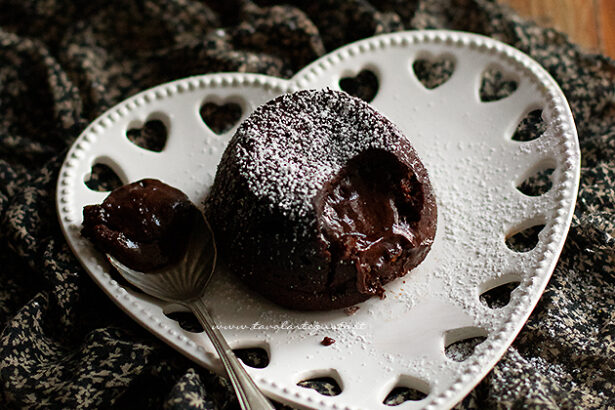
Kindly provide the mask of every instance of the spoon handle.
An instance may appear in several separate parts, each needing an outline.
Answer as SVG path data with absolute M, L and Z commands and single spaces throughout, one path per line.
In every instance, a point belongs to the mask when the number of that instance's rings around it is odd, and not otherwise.
M 203 327 L 213 344 L 227 372 L 238 398 L 241 408 L 245 410 L 274 410 L 274 408 L 247 373 L 215 324 L 205 305 L 200 298 L 189 303 L 188 306 L 195 315 Z

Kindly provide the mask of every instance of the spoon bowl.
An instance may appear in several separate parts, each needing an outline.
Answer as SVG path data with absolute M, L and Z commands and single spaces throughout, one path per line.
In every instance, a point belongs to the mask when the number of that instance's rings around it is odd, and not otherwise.
M 217 259 L 217 251 L 213 234 L 209 224 L 201 212 L 197 212 L 195 216 L 193 226 L 188 238 L 186 250 L 179 261 L 171 265 L 163 267 L 147 273 L 134 270 L 122 263 L 111 255 L 107 254 L 107 258 L 114 268 L 131 284 L 139 288 L 150 296 L 169 302 L 185 304 L 202 297 L 206 287 L 214 273 Z
M 181 259 L 172 265 L 146 273 L 137 271 L 126 266 L 111 255 L 107 254 L 107 258 L 113 267 L 130 283 L 152 297 L 181 305 L 191 310 L 200 322 L 215 348 L 228 374 L 237 395 L 241 408 L 263 410 L 274 409 L 269 401 L 258 388 L 245 370 L 217 327 L 207 308 L 203 298 L 204 291 L 214 272 L 216 263 L 217 253 L 213 232 L 210 226 L 202 212 L 198 212 L 191 231 L 187 247 Z

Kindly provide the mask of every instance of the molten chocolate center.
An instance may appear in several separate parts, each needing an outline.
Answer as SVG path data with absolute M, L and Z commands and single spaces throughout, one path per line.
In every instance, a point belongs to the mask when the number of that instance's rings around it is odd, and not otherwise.
M 383 295 L 382 284 L 405 274 L 404 262 L 409 251 L 419 245 L 421 238 L 417 238 L 416 227 L 423 204 L 423 192 L 412 171 L 392 154 L 385 151 L 372 149 L 364 152 L 352 159 L 323 191 L 320 196 L 319 213 L 321 239 L 327 245 L 331 258 L 331 269 L 330 284 L 334 286 L 353 279 L 354 271 L 351 267 L 356 267 L 356 287 L 361 293 Z

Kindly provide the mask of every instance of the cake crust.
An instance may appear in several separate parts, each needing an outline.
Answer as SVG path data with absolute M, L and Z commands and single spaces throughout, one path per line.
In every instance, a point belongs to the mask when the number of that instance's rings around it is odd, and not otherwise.
M 211 191 L 205 203 L 205 212 L 214 230 L 220 256 L 226 265 L 253 289 L 277 303 L 293 309 L 320 310 L 346 307 L 383 293 L 382 285 L 408 272 L 425 258 L 435 236 L 437 212 L 435 200 L 426 170 L 409 142 L 397 127 L 366 103 L 343 92 L 328 89 L 301 91 L 281 96 L 257 108 L 239 127 L 224 153 Z

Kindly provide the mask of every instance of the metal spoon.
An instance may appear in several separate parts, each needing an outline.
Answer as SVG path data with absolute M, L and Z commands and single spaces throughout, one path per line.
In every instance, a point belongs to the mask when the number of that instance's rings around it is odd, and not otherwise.
M 149 295 L 165 301 L 179 304 L 191 310 L 200 322 L 216 350 L 227 372 L 236 393 L 242 409 L 269 410 L 274 408 L 247 373 L 229 346 L 209 313 L 203 300 L 203 293 L 214 271 L 217 253 L 211 228 L 203 215 L 199 212 L 192 229 L 185 254 L 181 260 L 175 265 L 152 272 L 146 273 L 136 271 L 124 265 L 108 253 L 107 258 L 115 269 L 130 283 L 139 288 Z

